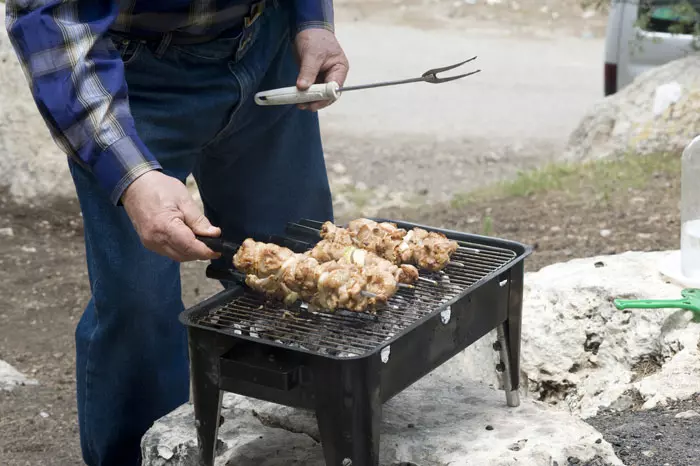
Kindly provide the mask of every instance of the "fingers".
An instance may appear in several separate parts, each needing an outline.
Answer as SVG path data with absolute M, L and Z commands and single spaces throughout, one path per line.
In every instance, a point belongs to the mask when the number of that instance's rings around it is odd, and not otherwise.
M 343 58 L 329 68 L 326 72 L 324 81 L 327 82 L 335 81 L 341 88 L 344 84 L 349 70 L 349 66 L 346 59 L 343 55 Z
M 181 262 L 195 260 L 217 259 L 221 255 L 211 250 L 202 242 L 197 240 L 191 228 L 181 219 L 174 217 L 167 229 L 167 237 L 163 248 L 170 250 L 168 255 L 174 259 Z
M 348 73 L 348 67 L 341 63 L 339 63 L 332 66 L 326 73 L 324 79 L 325 83 L 335 81 L 342 88 Z M 303 110 L 317 111 L 330 105 L 335 102 L 332 100 L 325 100 L 304 104 L 300 104 L 299 108 Z
M 297 79 L 296 85 L 299 90 L 307 90 L 316 80 L 324 58 L 319 54 L 309 50 L 308 50 L 301 54 L 300 70 Z
M 189 200 L 186 200 L 180 203 L 179 208 L 184 216 L 184 222 L 195 234 L 205 236 L 218 236 L 222 233 L 219 228 L 212 225 L 207 218 L 193 201 Z

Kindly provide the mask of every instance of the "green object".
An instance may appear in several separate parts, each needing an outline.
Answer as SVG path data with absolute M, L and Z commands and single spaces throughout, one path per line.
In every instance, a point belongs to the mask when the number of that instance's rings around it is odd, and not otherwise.
M 695 15 L 690 16 L 690 13 L 687 8 L 675 6 L 673 7 L 658 7 L 652 10 L 651 17 L 655 19 L 689 24 L 693 23 L 696 19 Z M 691 10 L 694 15 L 696 11 Z
M 691 288 L 681 290 L 682 299 L 668 300 L 626 300 L 616 299 L 613 301 L 617 309 L 640 309 L 663 308 L 677 308 L 692 311 L 694 315 L 693 322 L 700 322 L 700 289 Z

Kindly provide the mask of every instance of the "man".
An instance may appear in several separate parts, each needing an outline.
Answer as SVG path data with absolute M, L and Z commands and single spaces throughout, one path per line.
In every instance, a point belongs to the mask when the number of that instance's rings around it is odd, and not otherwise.
M 344 82 L 349 64 L 333 33 L 332 0 L 136 0 L 7 0 L 6 27 L 29 82 L 37 105 L 58 145 L 69 155 L 69 164 L 83 216 L 88 270 L 92 295 L 76 330 L 77 397 L 82 455 L 87 465 L 135 465 L 140 463 L 140 439 L 152 422 L 188 400 L 189 388 L 186 332 L 177 319 L 182 309 L 179 262 L 218 258 L 217 254 L 195 239 L 195 235 L 224 236 L 237 242 L 250 235 L 282 233 L 286 222 L 303 217 L 332 221 L 332 208 L 316 112 L 329 102 L 295 106 L 258 107 L 252 100 L 256 91 L 294 85 L 303 90 L 315 82 Z M 202 215 L 183 184 L 190 173 L 197 179 L 205 209 Z

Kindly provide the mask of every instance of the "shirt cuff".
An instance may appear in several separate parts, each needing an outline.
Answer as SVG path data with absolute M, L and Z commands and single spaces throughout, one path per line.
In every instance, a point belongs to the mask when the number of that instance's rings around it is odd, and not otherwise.
M 125 136 L 115 142 L 100 154 L 93 168 L 93 172 L 99 183 L 109 194 L 110 201 L 115 205 L 121 205 L 121 195 L 131 183 L 146 172 L 153 170 L 162 170 L 161 165 L 139 139 L 131 136 Z
M 294 32 L 295 34 L 307 29 L 319 28 L 334 32 L 334 9 L 332 0 L 294 0 Z
M 332 23 L 325 21 L 305 21 L 307 22 L 296 23 L 295 32 L 297 34 L 302 31 L 309 29 L 324 29 L 334 33 L 334 26 Z

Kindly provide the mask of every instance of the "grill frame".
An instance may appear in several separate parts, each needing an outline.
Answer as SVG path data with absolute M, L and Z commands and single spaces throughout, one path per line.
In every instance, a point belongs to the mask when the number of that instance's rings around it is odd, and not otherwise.
M 352 466 L 378 466 L 379 451 L 379 430 L 382 404 L 496 328 L 498 335 L 497 349 L 500 353 L 508 406 L 518 406 L 520 343 L 524 260 L 533 250 L 521 243 L 387 219 L 374 220 L 392 222 L 405 229 L 417 227 L 445 233 L 451 239 L 510 250 L 516 254 L 514 258 L 482 277 L 450 300 L 365 354 L 354 357 L 335 357 L 259 338 L 225 332 L 193 322 L 193 317 L 205 315 L 241 293 L 242 287 L 235 284 L 181 313 L 180 320 L 188 329 L 193 398 L 201 466 L 213 466 L 223 391 L 298 408 L 315 410 L 327 466 L 340 466 L 347 459 L 352 459 Z M 445 321 L 441 314 L 449 305 L 451 310 L 450 320 Z

